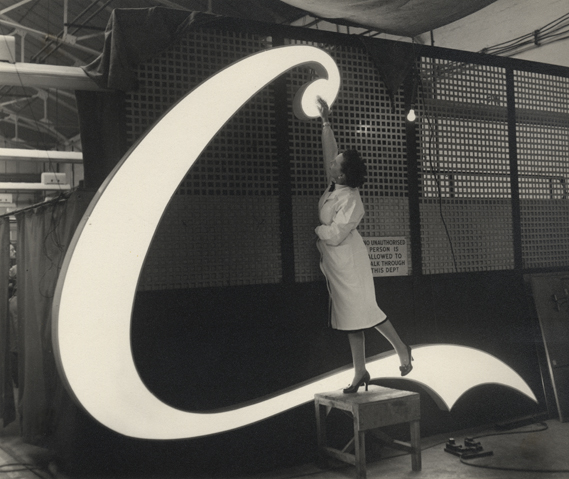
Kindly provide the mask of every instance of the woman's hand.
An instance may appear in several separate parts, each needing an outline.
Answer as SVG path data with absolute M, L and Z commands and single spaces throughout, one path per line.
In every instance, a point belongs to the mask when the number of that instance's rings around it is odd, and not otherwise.
M 317 100 L 318 104 L 317 106 L 321 117 L 323 121 L 323 122 L 327 122 L 329 117 L 330 112 L 329 107 L 326 101 L 320 97 L 318 97 Z

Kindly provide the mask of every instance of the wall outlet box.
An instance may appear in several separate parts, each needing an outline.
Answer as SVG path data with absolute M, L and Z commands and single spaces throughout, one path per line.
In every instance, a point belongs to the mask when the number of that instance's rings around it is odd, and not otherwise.
M 0 62 L 15 63 L 16 59 L 16 52 L 15 37 L 7 35 L 0 35 Z
M 67 184 L 67 177 L 66 173 L 59 173 L 45 172 L 41 174 L 41 183 L 46 185 L 53 184 Z

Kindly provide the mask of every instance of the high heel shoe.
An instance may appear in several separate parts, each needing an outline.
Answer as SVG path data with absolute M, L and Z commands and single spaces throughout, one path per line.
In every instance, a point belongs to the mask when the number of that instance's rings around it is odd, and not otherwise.
M 404 366 L 400 366 L 399 368 L 401 372 L 401 376 L 405 376 L 409 374 L 412 371 L 413 367 L 412 363 L 413 359 L 411 352 L 411 347 L 407 345 L 408 356 L 409 358 L 409 362 L 408 364 Z
M 369 372 L 366 371 L 364 375 L 357 381 L 352 385 L 344 389 L 343 388 L 343 393 L 347 394 L 352 393 L 356 393 L 361 385 L 365 383 L 365 390 L 368 391 L 368 385 L 370 381 L 370 376 Z

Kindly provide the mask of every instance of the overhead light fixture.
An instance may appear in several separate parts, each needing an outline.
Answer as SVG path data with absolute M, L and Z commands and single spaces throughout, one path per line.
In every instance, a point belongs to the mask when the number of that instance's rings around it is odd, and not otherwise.
M 407 120 L 410 122 L 414 122 L 416 119 L 416 114 L 414 108 L 411 108 L 408 113 L 407 116 Z

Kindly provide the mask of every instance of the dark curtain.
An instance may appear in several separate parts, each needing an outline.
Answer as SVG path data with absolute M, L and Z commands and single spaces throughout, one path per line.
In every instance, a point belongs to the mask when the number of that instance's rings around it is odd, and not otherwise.
M 210 20 L 203 16 L 195 16 L 184 10 L 155 7 L 135 9 L 115 9 L 112 13 L 106 29 L 104 49 L 100 56 L 90 64 L 84 67 L 84 71 L 105 91 L 76 91 L 79 116 L 84 165 L 84 188 L 97 189 L 126 152 L 127 146 L 124 110 L 124 93 L 137 89 L 136 65 L 149 59 L 166 48 L 183 33 L 190 24 L 199 24 Z
M 77 106 L 79 115 L 80 131 L 83 155 L 84 176 L 83 185 L 85 189 L 98 189 L 108 175 L 126 152 L 126 130 L 124 110 L 124 92 L 76 91 Z
M 193 18 L 189 12 L 183 10 L 155 7 L 153 8 L 127 9 L 117 9 L 113 10 L 105 31 L 105 42 L 102 54 L 90 64 L 84 67 L 85 72 L 103 89 L 118 90 L 125 92 L 136 90 L 137 84 L 135 69 L 138 64 L 149 59 L 170 45 L 187 27 Z
M 8 289 L 10 264 L 10 230 L 9 217 L 0 218 L 0 376 L 0 407 L 1 417 L 4 427 L 15 420 L 14 392 L 11 371 L 10 344 L 10 328 L 9 305 L 8 301 L 9 297 Z
M 392 111 L 395 112 L 395 101 L 394 97 L 406 78 L 412 70 L 419 47 L 411 43 L 393 42 L 388 49 L 384 44 L 380 44 L 372 39 L 361 36 L 360 39 L 366 49 L 376 68 L 389 94 L 392 106 Z
M 19 356 L 20 368 L 19 407 L 23 440 L 30 443 L 44 446 L 62 412 L 60 406 L 64 393 L 56 368 L 52 345 L 52 303 L 56 284 L 65 253 L 77 226 L 94 194 L 76 191 L 66 199 L 38 206 L 16 214 L 18 226 L 18 295 L 20 346 Z

